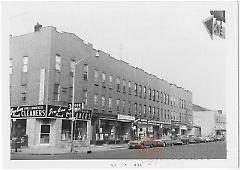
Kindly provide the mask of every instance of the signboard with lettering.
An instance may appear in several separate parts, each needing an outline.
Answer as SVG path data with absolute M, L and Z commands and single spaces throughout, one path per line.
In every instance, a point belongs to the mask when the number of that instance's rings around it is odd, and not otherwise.
M 47 117 L 55 118 L 59 118 L 68 119 L 72 118 L 72 114 L 71 109 L 70 110 L 68 105 L 68 107 L 58 106 L 53 106 L 49 105 L 48 110 L 48 111 Z M 75 111 L 74 114 L 74 118 L 77 120 L 90 120 L 92 116 L 92 111 L 90 110 L 82 109 L 84 110 Z
M 84 106 L 84 104 L 82 103 L 74 103 L 74 110 L 77 111 L 82 110 Z M 68 103 L 68 110 L 71 111 L 72 109 L 72 103 Z
M 42 118 L 46 117 L 46 106 L 44 105 L 35 105 L 33 106 L 25 106 L 11 107 L 10 114 L 11 114 L 11 118 L 38 118 Z

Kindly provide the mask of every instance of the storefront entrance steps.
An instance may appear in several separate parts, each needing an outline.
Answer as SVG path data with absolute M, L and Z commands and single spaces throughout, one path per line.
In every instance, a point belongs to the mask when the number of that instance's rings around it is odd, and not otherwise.
M 14 150 L 11 151 L 11 154 L 21 154 L 40 155 L 50 155 L 67 154 L 71 154 L 70 150 L 70 146 L 69 148 L 62 148 L 50 146 L 41 146 L 37 147 L 31 147 L 21 148 L 21 152 L 19 149 L 18 152 L 14 152 Z M 118 145 L 113 144 L 110 144 L 106 145 L 100 145 L 102 146 L 91 145 L 87 147 L 80 147 L 74 148 L 73 153 L 85 153 L 98 152 L 102 151 L 115 150 L 128 149 L 128 145 L 126 144 L 116 144 Z

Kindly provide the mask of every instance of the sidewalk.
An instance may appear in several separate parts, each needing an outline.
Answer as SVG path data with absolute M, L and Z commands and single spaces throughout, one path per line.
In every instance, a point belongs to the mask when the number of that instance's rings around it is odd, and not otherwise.
M 115 150 L 126 149 L 128 148 L 127 144 L 109 144 L 107 145 L 99 145 L 101 146 L 95 145 L 91 145 L 87 147 L 82 147 L 74 148 L 72 153 L 70 151 L 70 147 L 64 148 L 55 147 L 51 146 L 42 146 L 30 148 L 28 147 L 22 147 L 20 153 L 18 148 L 18 152 L 15 152 L 13 148 L 11 151 L 11 154 L 22 154 L 41 155 L 53 155 L 64 154 L 81 153 L 95 152 L 106 151 L 111 150 Z

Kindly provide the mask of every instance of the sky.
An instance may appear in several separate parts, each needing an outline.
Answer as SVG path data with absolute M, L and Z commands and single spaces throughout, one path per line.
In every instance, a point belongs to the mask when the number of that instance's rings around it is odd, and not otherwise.
M 92 43 L 95 49 L 98 49 L 108 53 L 115 58 L 123 60 L 134 66 L 139 67 L 150 73 L 191 91 L 193 95 L 193 103 L 214 110 L 221 109 L 226 110 L 226 93 L 225 88 L 226 78 L 225 74 L 226 68 L 226 41 L 215 36 L 212 41 L 202 21 L 210 16 L 210 10 L 227 9 L 226 2 L 173 2 L 161 2 L 157 1 L 151 2 L 129 2 L 125 1 L 115 2 L 45 2 L 10 2 L 3 4 L 4 17 L 8 20 L 9 34 L 14 36 L 33 32 L 34 25 L 38 22 L 44 26 L 54 26 L 59 31 L 71 32 L 88 42 Z M 228 15 L 226 11 L 226 20 Z

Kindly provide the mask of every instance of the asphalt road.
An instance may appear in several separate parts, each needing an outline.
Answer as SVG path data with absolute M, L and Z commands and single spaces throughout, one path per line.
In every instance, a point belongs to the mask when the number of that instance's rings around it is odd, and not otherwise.
M 120 150 L 114 150 L 98 152 L 93 152 L 89 154 L 85 153 L 73 153 L 54 155 L 37 155 L 15 154 L 11 154 L 11 160 L 45 160 L 74 159 L 226 159 L 227 155 L 226 142 L 214 142 L 212 143 L 191 144 L 187 145 L 178 145 L 166 147 L 160 147 L 141 149 L 129 149 L 125 148 Z

